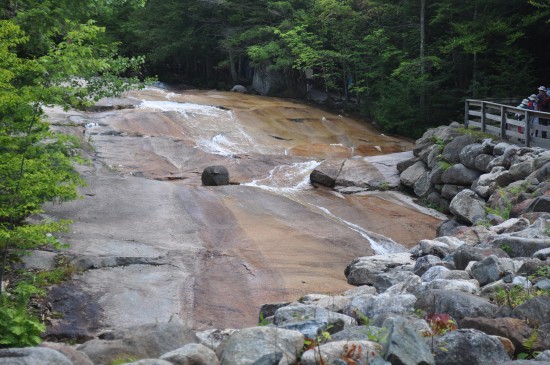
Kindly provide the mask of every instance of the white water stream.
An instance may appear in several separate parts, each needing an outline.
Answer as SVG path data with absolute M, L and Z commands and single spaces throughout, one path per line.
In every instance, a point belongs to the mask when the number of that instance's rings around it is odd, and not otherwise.
M 156 110 L 166 113 L 178 113 L 182 118 L 184 124 L 183 128 L 185 137 L 194 141 L 195 147 L 207 153 L 228 157 L 251 153 L 288 155 L 288 149 L 270 147 L 252 137 L 259 135 L 253 126 L 245 124 L 230 110 L 215 106 L 177 101 L 179 94 L 149 87 L 150 92 L 156 93 L 169 100 L 142 100 L 138 108 Z M 253 180 L 242 185 L 259 188 L 284 196 L 305 206 L 310 210 L 323 215 L 357 233 L 368 242 L 377 254 L 402 251 L 402 246 L 388 239 L 389 244 L 382 244 L 371 237 L 371 232 L 357 224 L 337 216 L 324 207 L 315 205 L 301 199 L 300 193 L 313 188 L 310 183 L 309 175 L 321 162 L 316 160 L 309 161 L 290 163 L 276 166 L 264 177 Z M 329 147 L 347 147 L 340 143 L 329 143 Z M 318 121 L 323 124 L 329 123 L 326 118 L 322 117 Z M 354 145 L 350 147 L 353 154 Z

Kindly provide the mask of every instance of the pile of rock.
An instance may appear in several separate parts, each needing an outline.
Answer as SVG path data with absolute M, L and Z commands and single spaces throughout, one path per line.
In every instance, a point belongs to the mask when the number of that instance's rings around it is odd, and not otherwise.
M 530 224 L 520 219 L 511 219 L 491 228 L 461 226 L 453 235 L 420 241 L 410 252 L 361 257 L 352 261 L 344 271 L 348 282 L 358 287 L 334 296 L 313 294 L 304 296 L 298 302 L 265 304 L 260 311 L 261 326 L 236 330 L 231 329 L 194 332 L 182 324 L 170 323 L 140 326 L 104 333 L 97 338 L 76 346 L 47 343 L 38 348 L 0 350 L 0 364 L 41 364 L 67 364 L 80 365 L 122 363 L 137 365 L 202 364 L 347 364 L 518 364 L 550 364 L 550 296 L 544 294 L 550 292 L 550 240 L 544 239 L 546 247 L 527 257 L 512 256 L 493 244 L 492 235 L 502 237 L 529 232 L 528 236 L 543 235 L 550 213 Z M 521 353 L 537 354 L 535 360 L 510 360 Z
M 511 214 L 517 216 L 527 212 L 550 212 L 550 197 L 544 195 L 550 190 L 550 151 L 539 148 L 520 147 L 505 142 L 495 143 L 490 139 L 480 139 L 468 134 L 461 134 L 459 123 L 454 123 L 449 126 L 444 126 L 428 130 L 416 143 L 413 158 L 398 164 L 397 168 L 401 173 L 400 178 L 403 185 L 413 190 L 415 195 L 425 200 L 428 204 L 444 211 L 450 211 L 460 223 L 474 224 L 488 217 L 486 206 L 497 212 L 509 211 L 511 207 L 518 206 Z M 492 215 L 488 219 L 498 219 Z

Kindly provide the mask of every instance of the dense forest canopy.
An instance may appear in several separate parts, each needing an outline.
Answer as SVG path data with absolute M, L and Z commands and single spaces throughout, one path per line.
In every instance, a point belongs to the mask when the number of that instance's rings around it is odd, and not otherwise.
M 110 0 L 78 1 L 6 0 L 1 16 L 5 19 L 13 18 L 31 38 L 21 51 L 30 56 L 40 55 L 59 39 L 68 20 L 82 22 L 90 20 L 106 28 L 105 41 L 118 42 L 124 56 L 146 55 L 145 74 L 156 75 L 163 81 L 200 87 L 227 89 L 238 83 L 250 86 L 254 73 L 273 73 L 285 87 L 271 90 L 276 94 L 304 96 L 307 85 L 326 91 L 346 109 L 356 111 L 375 121 L 388 131 L 411 135 L 418 135 L 428 126 L 447 122 L 458 117 L 464 98 L 515 97 L 531 94 L 537 86 L 548 84 L 550 48 L 544 46 L 550 30 L 549 0 L 431 0 L 158 0 Z M 313 70 L 313 79 L 306 80 L 306 70 Z
M 137 85 L 148 76 L 158 75 L 159 80 L 197 87 L 227 89 L 236 84 L 251 85 L 260 78 L 272 82 L 269 94 L 303 96 L 311 88 L 325 92 L 338 107 L 358 113 L 376 122 L 387 131 L 413 136 L 420 134 L 429 126 L 446 123 L 460 115 L 464 98 L 490 98 L 527 96 L 539 86 L 550 84 L 550 48 L 545 46 L 549 34 L 550 0 L 250 0 L 2 0 L 0 7 L 0 347 L 34 345 L 45 326 L 28 310 L 30 299 L 44 294 L 40 287 L 62 279 L 66 273 L 60 268 L 40 274 L 15 272 L 11 264 L 19 255 L 35 247 L 59 245 L 52 233 L 64 228 L 67 223 L 42 220 L 30 223 L 27 218 L 40 213 L 44 202 L 74 199 L 82 180 L 73 168 L 73 162 L 78 159 L 76 139 L 52 132 L 43 118 L 45 105 L 82 108 L 105 96 L 115 95 Z M 18 280 L 4 281 L 5 276 L 14 273 Z

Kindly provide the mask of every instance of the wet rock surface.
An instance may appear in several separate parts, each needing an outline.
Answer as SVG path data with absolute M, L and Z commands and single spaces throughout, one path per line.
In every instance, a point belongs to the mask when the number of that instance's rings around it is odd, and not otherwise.
M 378 155 L 405 151 L 411 144 L 395 138 L 381 135 L 368 125 L 288 100 L 233 93 L 195 91 L 178 93 L 154 88 L 128 94 L 126 100 L 104 100 L 106 106 L 90 112 L 63 111 L 55 108 L 48 109 L 48 117 L 57 130 L 81 137 L 92 164 L 77 167 L 88 185 L 80 190 L 84 199 L 47 207 L 46 217 L 74 220 L 70 231 L 60 238 L 70 246 L 62 254 L 78 272 L 71 280 L 49 290 L 48 299 L 54 312 L 59 314 L 48 327 L 48 336 L 53 339 L 87 340 L 106 329 L 177 320 L 199 329 L 237 327 L 255 324 L 259 307 L 264 303 L 291 300 L 313 291 L 328 293 L 348 287 L 341 273 L 352 258 L 387 249 L 404 250 L 422 236 L 433 236 L 440 219 L 431 216 L 397 194 L 341 195 L 324 188 L 313 189 L 309 183 L 310 172 L 325 159 L 359 161 Z M 235 185 L 203 187 L 201 176 L 207 166 L 224 166 Z M 397 175 L 390 166 L 383 169 L 385 158 L 379 158 L 374 164 L 380 165 L 380 176 Z
M 513 221 L 502 220 L 490 227 L 450 225 L 446 237 L 419 237 L 404 247 L 357 222 L 366 201 L 400 204 L 401 211 L 415 208 L 395 192 L 345 196 L 325 189 L 286 191 L 283 199 L 264 179 L 235 186 L 197 187 L 198 178 L 178 169 L 173 175 L 183 179 L 147 179 L 118 171 L 98 177 L 96 166 L 87 170 L 91 181 L 109 176 L 103 190 L 112 191 L 103 204 L 111 207 L 87 211 L 75 203 L 70 213 L 78 217 L 72 231 L 64 237 L 76 246 L 67 251 L 73 261 L 88 269 L 59 289 L 57 305 L 68 298 L 67 291 L 79 290 L 87 296 L 81 299 L 99 303 L 97 314 L 89 318 L 91 324 L 72 322 L 86 334 L 99 336 L 78 346 L 91 357 L 126 351 L 134 345 L 142 350 L 158 346 L 154 356 L 140 352 L 138 364 L 161 364 L 168 355 L 231 364 L 273 364 L 318 363 L 320 357 L 332 364 L 388 364 L 395 363 L 454 364 L 523 363 L 509 360 L 512 353 L 526 348 L 516 345 L 527 336 L 543 361 L 548 344 L 549 297 L 542 293 L 512 302 L 498 292 L 523 293 L 540 281 L 549 264 L 542 248 L 525 250 L 528 257 L 507 254 L 512 251 L 497 239 L 504 237 L 534 239 L 543 245 L 548 216 L 529 212 Z M 137 184 L 137 198 L 148 204 L 148 214 L 138 215 L 136 227 L 132 222 L 132 210 L 142 203 L 119 210 L 125 200 L 115 200 L 125 188 L 112 188 L 117 179 Z M 139 323 L 161 313 L 158 326 L 181 327 L 176 336 L 165 330 L 166 340 L 153 340 Z M 500 164 L 513 166 L 517 148 L 484 143 L 470 150 L 499 154 Z M 267 326 L 245 328 L 247 313 L 255 311 L 255 323 L 260 306 L 251 302 L 256 299 L 262 302 L 260 321 Z M 124 328 L 123 322 L 139 324 L 124 330 L 103 332 L 109 325 Z M 440 127 L 431 134 L 451 139 L 454 134 Z M 134 235 L 118 236 L 120 226 L 135 229 Z M 339 126 L 326 118 L 321 124 L 335 132 Z M 127 273 L 144 281 L 142 287 L 124 277 Z M 147 181 L 154 194 L 139 188 L 139 181 Z M 259 166 L 286 161 L 282 159 L 263 159 Z M 316 151 L 342 153 L 341 145 Z M 241 177 L 252 173 L 241 166 L 234 170 Z M 286 166 L 305 163 L 293 156 Z M 294 267 L 289 256 L 298 256 L 301 265 Z M 304 338 L 315 343 L 303 352 Z M 278 165 L 267 172 L 272 176 L 283 169 Z M 85 195 L 90 198 L 103 194 L 100 189 Z M 280 142 L 289 144 L 290 136 L 281 134 Z M 50 214 L 70 214 L 57 207 Z M 207 351 L 199 343 L 215 351 L 216 359 Z M 319 292 L 341 293 L 337 295 L 310 294 Z M 141 311 L 131 309 L 136 299 Z M 170 199 L 158 199 L 160 190 Z M 387 231 L 395 231 L 395 224 L 389 223 Z M 357 288 L 349 289 L 344 277 Z M 330 246 L 314 246 L 319 240 Z M 431 152 L 420 156 L 429 161 Z M 63 311 L 71 312 L 70 301 Z M 319 225 L 320 216 L 328 219 Z M 96 236 L 97 241 L 82 238 Z M 113 251 L 101 251 L 104 245 Z M 316 289 L 308 291 L 304 283 Z M 358 236 L 364 240 L 354 245 Z M 92 224 L 98 218 L 102 225 Z M 378 228 L 384 230 L 381 218 Z M 167 218 L 171 224 L 161 225 Z M 159 231 L 162 239 L 154 239 Z M 146 340 L 145 346 L 135 345 Z

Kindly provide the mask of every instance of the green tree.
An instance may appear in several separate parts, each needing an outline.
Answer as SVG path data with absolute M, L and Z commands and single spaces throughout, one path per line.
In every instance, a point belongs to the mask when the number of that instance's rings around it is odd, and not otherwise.
M 3 282 L 10 263 L 10 256 L 22 254 L 26 250 L 45 245 L 59 246 L 53 234 L 66 226 L 67 222 L 44 221 L 31 223 L 26 218 L 42 212 L 42 205 L 49 201 L 65 201 L 78 197 L 77 187 L 84 182 L 73 168 L 73 162 L 78 160 L 76 140 L 51 132 L 45 120 L 42 106 L 52 104 L 61 105 L 66 108 L 88 106 L 100 97 L 114 95 L 138 84 L 138 79 L 121 79 L 117 76 L 131 69 L 136 70 L 142 60 L 116 57 L 114 46 L 95 43 L 105 30 L 90 22 L 83 24 L 65 22 L 67 31 L 63 40 L 51 46 L 47 53 L 39 57 L 21 57 L 17 51 L 30 39 L 13 20 L 0 20 L 0 247 L 2 251 L 0 270 L 0 282 Z M 30 295 L 38 293 L 37 289 L 19 286 L 6 295 L 7 288 L 0 286 L 0 300 L 2 304 L 0 314 L 0 345 L 33 345 L 39 340 L 38 335 L 43 328 L 36 320 L 24 315 L 26 303 Z

